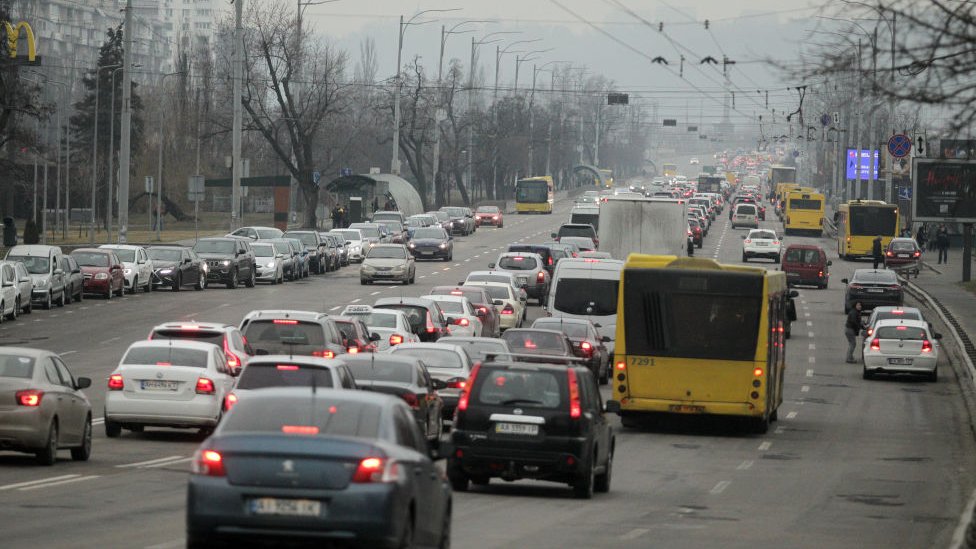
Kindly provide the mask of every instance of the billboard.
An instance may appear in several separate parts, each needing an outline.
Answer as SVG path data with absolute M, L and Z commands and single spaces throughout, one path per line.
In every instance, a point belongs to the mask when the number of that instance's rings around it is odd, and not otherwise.
M 27 43 L 27 62 L 32 63 L 37 62 L 36 51 L 36 41 L 32 28 L 28 23 L 23 21 L 13 24 L 6 20 L 3 24 L 6 32 L 9 57 L 15 60 L 18 56 L 18 44 L 22 30 L 25 35 Z
M 912 195 L 914 199 L 912 205 L 913 221 L 938 221 L 972 223 L 976 221 L 976 161 L 915 158 L 913 162 Z
M 857 149 L 847 149 L 846 164 L 846 179 L 851 180 L 855 180 L 859 179 L 859 169 L 860 171 L 860 180 L 877 180 L 879 172 L 879 149 L 867 150 L 860 150 L 860 156 Z

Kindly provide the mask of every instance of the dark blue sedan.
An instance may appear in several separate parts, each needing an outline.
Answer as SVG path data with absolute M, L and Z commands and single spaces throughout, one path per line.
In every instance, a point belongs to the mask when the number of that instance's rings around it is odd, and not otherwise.
M 449 261 L 453 259 L 453 238 L 447 231 L 439 227 L 424 227 L 416 230 L 407 247 L 416 259 L 442 259 L 445 261 Z

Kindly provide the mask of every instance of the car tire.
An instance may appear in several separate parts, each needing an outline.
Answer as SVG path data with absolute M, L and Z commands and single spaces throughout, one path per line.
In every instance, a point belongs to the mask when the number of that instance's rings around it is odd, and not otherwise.
M 106 294 L 106 300 L 111 300 L 113 296 L 114 291 L 112 289 L 110 285 Z
M 122 429 L 121 424 L 117 423 L 106 418 L 104 422 L 104 426 L 105 432 L 107 438 L 117 438 L 121 436 Z
M 144 293 L 149 293 L 153 290 L 153 285 L 151 276 L 151 274 L 149 279 L 148 279 L 146 285 L 145 283 Z
M 748 262 L 748 256 L 744 253 L 743 252 L 741 260 L 743 263 Z
M 612 446 L 608 455 L 605 472 L 595 476 L 594 492 L 599 493 L 605 493 L 609 492 L 612 478 L 612 470 L 614 450 Z
M 366 279 L 362 279 L 361 277 L 360 281 L 361 285 L 365 286 L 367 283 Z
M 579 499 L 592 499 L 595 485 L 595 474 L 594 459 L 591 457 L 587 464 L 585 469 L 577 479 L 573 482 L 572 486 L 575 497 Z
M 238 272 L 236 268 L 231 271 L 230 277 L 226 285 L 227 289 L 236 289 L 238 286 Z
M 45 447 L 35 452 L 36 461 L 39 465 L 48 466 L 54 465 L 57 460 L 58 442 L 58 424 L 56 419 L 50 424 L 46 445 Z
M 21 308 L 21 304 L 19 296 L 15 300 L 15 305 L 10 315 L 10 320 L 15 320 L 18 318 Z
M 23 311 L 26 314 L 31 314 L 33 310 L 33 302 L 32 298 L 28 298 L 28 302 Z
M 699 242 L 696 246 L 697 248 L 701 249 L 703 246 L 703 242 Z
M 205 285 L 204 278 L 198 274 L 198 279 L 195 285 L 194 286 L 194 290 L 197 291 L 202 291 L 205 287 Z
M 126 292 L 124 283 L 123 281 L 120 285 L 116 295 L 120 297 L 124 296 Z
M 58 303 L 59 308 L 60 307 L 64 307 L 66 303 L 66 294 L 67 288 L 63 286 Z
M 411 510 L 407 516 L 404 525 L 400 540 L 397 546 L 398 549 L 412 549 L 415 547 L 414 542 L 414 523 L 415 519 L 414 514 Z
M 80 303 L 84 301 L 84 293 L 83 288 L 84 287 L 80 288 L 75 299 L 78 303 Z
M 53 297 L 52 292 L 48 291 L 47 297 L 43 305 L 43 309 L 49 310 L 53 308 Z
M 172 291 L 177 292 L 181 291 L 182 287 L 182 274 L 180 273 L 179 272 L 174 280 L 172 287 Z
M 781 258 L 780 254 L 776 254 L 774 257 L 774 262 L 778 264 L 781 262 Z
M 937 382 L 938 380 L 938 372 L 937 367 L 936 369 L 931 372 L 932 373 L 927 374 L 926 379 L 929 382 Z
M 72 301 L 73 295 L 74 292 L 72 287 L 70 290 L 66 290 L 65 303 L 69 305 Z
M 470 484 L 470 479 L 464 472 L 459 470 L 459 467 L 452 465 L 449 461 L 447 468 L 447 475 L 453 491 L 458 492 L 467 492 Z
M 862 368 L 862 378 L 866 380 L 870 380 L 874 379 L 874 374 L 867 369 L 866 368 Z
M 71 456 L 73 461 L 88 461 L 91 455 L 92 435 L 92 428 L 91 417 L 87 416 L 82 439 L 82 444 L 78 447 L 71 449 Z
M 255 268 L 252 264 L 250 271 L 249 279 L 245 282 L 245 286 L 249 288 L 254 288 L 256 285 L 256 277 Z
M 452 512 L 451 503 L 448 502 L 442 523 L 442 527 L 438 545 L 438 549 L 450 549 L 451 545 L 451 532 Z
M 138 282 L 138 276 L 137 276 L 133 278 L 133 283 L 130 289 L 129 294 L 133 294 L 137 293 L 139 288 Z

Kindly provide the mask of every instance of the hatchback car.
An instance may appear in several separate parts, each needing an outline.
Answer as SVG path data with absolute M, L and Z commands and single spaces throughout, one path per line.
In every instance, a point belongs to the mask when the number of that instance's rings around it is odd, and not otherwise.
M 271 354 L 316 356 L 323 358 L 332 358 L 347 352 L 342 336 L 335 323 L 327 314 L 310 311 L 288 310 L 261 310 L 249 312 L 240 323 L 240 331 L 254 350 L 256 355 L 267 355 Z
M 938 377 L 937 368 L 941 334 L 933 333 L 926 322 L 917 320 L 891 319 L 877 322 L 872 335 L 866 338 L 867 343 L 863 350 L 863 379 L 872 379 L 876 374 L 897 373 L 921 374 L 929 381 L 936 382 Z
M 450 330 L 440 306 L 435 302 L 427 298 L 391 297 L 377 299 L 373 306 L 374 309 L 388 309 L 400 311 L 406 314 L 412 332 L 423 342 L 433 342 L 443 336 L 450 334 Z
M 251 247 L 255 255 L 255 260 L 257 264 L 257 271 L 256 282 L 267 282 L 274 285 L 284 282 L 284 263 L 285 255 L 278 252 L 272 242 L 259 242 L 252 243 Z
M 492 299 L 492 303 L 499 315 L 499 327 L 501 331 L 522 326 L 527 316 L 526 298 L 524 292 L 514 289 L 509 283 L 488 281 L 465 281 L 462 285 L 480 288 L 484 289 Z
M 730 210 L 731 222 L 732 229 L 742 226 L 755 228 L 759 229 L 759 219 L 758 206 L 753 203 L 740 203 L 734 206 L 733 210 Z
M 471 357 L 463 347 L 439 343 L 422 343 L 402 344 L 391 349 L 390 353 L 394 356 L 411 356 L 422 360 L 427 367 L 429 373 L 433 378 L 441 380 L 445 385 L 438 392 L 444 402 L 443 413 L 444 418 L 452 417 L 462 390 L 474 366 L 474 362 Z
M 459 207 L 445 206 L 439 210 L 446 213 L 450 216 L 452 224 L 452 232 L 465 236 L 473 233 L 476 229 L 476 224 L 473 217 L 469 216 L 465 208 Z
M 362 263 L 360 270 L 360 283 L 364 285 L 371 284 L 377 281 L 383 281 L 400 282 L 405 285 L 412 284 L 416 282 L 416 267 L 414 257 L 403 244 L 378 244 L 371 247 Z
M 482 332 L 487 337 L 497 337 L 500 333 L 500 315 L 493 305 L 493 300 L 486 290 L 482 287 L 450 286 L 436 286 L 430 290 L 429 295 L 445 295 L 462 296 L 468 298 L 475 310 L 477 316 L 482 324 Z
M 100 245 L 100 249 L 112 249 L 122 262 L 125 285 L 127 290 L 132 293 L 140 289 L 149 293 L 152 289 L 152 275 L 154 271 L 153 262 L 144 247 L 131 245 L 110 245 Z
M 319 389 L 343 389 L 354 390 L 358 388 L 351 373 L 345 363 L 336 359 L 329 359 L 312 356 L 290 355 L 264 355 L 255 358 L 241 374 L 232 390 L 225 395 L 222 407 L 225 413 L 230 410 L 243 399 L 249 398 L 254 391 L 280 387 L 315 387 Z
M 516 280 L 519 286 L 524 289 L 528 297 L 535 298 L 540 306 L 544 306 L 549 292 L 551 277 L 550 272 L 546 269 L 543 258 L 539 254 L 520 252 L 503 252 L 498 257 L 496 262 L 489 264 L 489 268 L 512 272 L 516 276 Z
M 0 265 L 9 265 L 14 269 L 15 285 L 19 293 L 21 308 L 21 312 L 28 314 L 32 313 L 33 309 L 32 296 L 34 285 L 31 277 L 24 264 L 19 261 L 9 261 L 3 260 Z
M 552 233 L 551 236 L 555 241 L 560 242 L 566 237 L 583 237 L 591 239 L 596 247 L 600 244 L 596 229 L 591 224 L 578 224 L 568 223 L 560 226 L 557 232 Z
M 337 327 L 342 335 L 348 354 L 372 353 L 376 351 L 378 346 L 378 342 L 382 337 L 378 334 L 370 331 L 361 318 L 357 317 L 346 317 L 338 316 L 333 318 Z
M 771 259 L 776 263 L 780 263 L 782 248 L 782 239 L 773 231 L 766 229 L 752 229 L 748 234 L 743 236 L 742 258 L 742 262 L 746 262 L 750 259 L 757 258 L 766 258 Z
M 553 329 L 527 328 L 521 328 L 506 331 L 501 337 L 508 345 L 512 352 L 521 355 L 535 355 L 531 357 L 522 356 L 517 359 L 529 362 L 544 362 L 552 361 L 556 363 L 571 363 L 582 354 L 572 343 L 564 332 Z
M 225 357 L 228 370 L 234 375 L 238 375 L 247 364 L 255 353 L 236 326 L 211 322 L 183 321 L 160 324 L 151 329 L 148 340 L 181 340 L 207 342 L 216 345 L 222 349 Z
M 72 301 L 83 301 L 84 295 L 84 284 L 85 278 L 83 270 L 76 259 L 69 255 L 64 257 L 65 293 L 65 302 L 68 303 Z
M 42 465 L 53 465 L 57 460 L 57 452 L 70 447 L 73 460 L 88 461 L 91 451 L 92 415 L 90 400 L 80 391 L 92 385 L 88 377 L 75 378 L 58 355 L 47 351 L 15 347 L 3 347 L 0 351 L 0 450 L 10 450 L 35 454 L 37 462 Z
M 277 388 L 258 391 L 234 407 L 220 427 L 195 453 L 186 497 L 186 535 L 188 547 L 210 547 L 232 536 L 248 540 L 278 538 L 282 547 L 302 541 L 351 543 L 360 547 L 449 547 L 452 504 L 450 487 L 431 458 L 432 453 L 407 404 L 393 396 L 362 391 L 312 390 L 305 388 Z
M 828 268 L 832 265 L 832 261 L 827 260 L 826 254 L 821 246 L 805 244 L 792 244 L 785 249 L 780 269 L 786 273 L 788 285 L 813 285 L 822 289 L 828 286 L 830 273 Z
M 381 337 L 375 342 L 377 351 L 383 351 L 405 342 L 420 342 L 419 338 L 413 331 L 406 313 L 400 310 L 381 308 L 374 308 L 368 305 L 349 305 L 342 312 L 343 317 L 359 319 L 369 330 L 371 335 L 375 333 Z
M 847 286 L 845 294 L 844 311 L 846 315 L 856 302 L 862 302 L 862 310 L 866 311 L 880 305 L 902 306 L 904 301 L 904 290 L 894 271 L 869 269 L 857 269 L 850 279 L 841 279 Z
M 601 385 L 608 384 L 610 377 L 610 353 L 605 344 L 611 341 L 610 336 L 601 336 L 597 330 L 600 326 L 585 318 L 549 317 L 543 317 L 535 320 L 532 325 L 532 329 L 557 330 L 565 334 L 569 339 L 577 356 L 586 360 L 586 365 Z
M 413 256 L 420 259 L 441 259 L 445 261 L 451 261 L 453 258 L 453 249 L 454 245 L 453 238 L 449 232 L 439 227 L 424 227 L 416 230 L 412 238 L 407 246 Z
M 509 481 L 528 478 L 569 484 L 578 498 L 591 498 L 594 492 L 607 492 L 610 488 L 615 437 L 606 415 L 596 380 L 588 369 L 578 366 L 529 364 L 505 360 L 479 364 L 472 373 L 458 404 L 451 436 L 454 451 L 448 459 L 447 475 L 455 491 L 466 491 L 471 483 L 486 486 L 494 476 Z
M 899 320 L 916 320 L 920 321 L 925 320 L 920 310 L 914 307 L 904 307 L 878 306 L 872 310 L 867 320 L 864 324 L 865 328 L 865 335 L 864 344 L 868 344 L 869 336 L 873 335 L 876 324 L 881 321 L 894 319 Z M 929 325 L 931 329 L 931 323 Z
M 335 229 L 329 232 L 343 239 L 347 250 L 347 264 L 355 262 L 361 262 L 369 247 L 369 243 L 358 229 Z
M 477 227 L 489 225 L 499 228 L 503 228 L 504 224 L 503 212 L 496 206 L 480 206 L 475 211 L 475 219 Z
M 437 303 L 449 324 L 452 335 L 476 336 L 482 336 L 484 328 L 475 308 L 467 298 L 463 296 L 449 295 L 430 295 L 422 296 Z
M 195 428 L 208 435 L 220 421 L 224 397 L 234 387 L 234 378 L 221 349 L 211 343 L 195 341 L 150 340 L 134 342 L 127 350 L 116 369 L 109 375 L 105 399 L 104 424 L 106 436 L 110 438 L 119 437 L 123 428 L 141 432 L 145 426 L 183 428 Z
M 71 254 L 79 264 L 84 274 L 84 289 L 85 293 L 105 295 L 107 299 L 111 299 L 113 295 L 122 296 L 125 290 L 123 268 L 120 260 L 114 251 L 91 248 L 74 249 Z
M 883 258 L 885 267 L 889 269 L 899 270 L 910 274 L 914 273 L 917 277 L 919 273 L 922 251 L 916 241 L 912 238 L 893 238 L 885 249 Z

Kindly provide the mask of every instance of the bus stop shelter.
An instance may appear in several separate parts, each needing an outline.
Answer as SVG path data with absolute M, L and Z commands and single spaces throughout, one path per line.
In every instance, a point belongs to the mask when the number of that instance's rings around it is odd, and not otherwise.
M 424 209 L 421 197 L 410 183 L 401 177 L 390 174 L 360 174 L 340 177 L 329 182 L 326 186 L 327 191 L 335 197 L 336 205 L 345 207 L 347 214 L 347 220 L 352 223 L 365 221 L 373 211 L 374 200 L 380 210 L 387 208 L 403 212 L 407 216 L 423 213 Z

